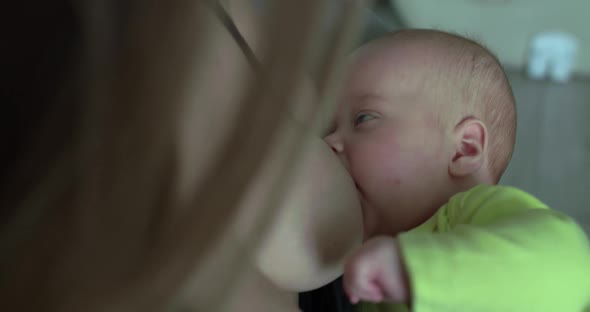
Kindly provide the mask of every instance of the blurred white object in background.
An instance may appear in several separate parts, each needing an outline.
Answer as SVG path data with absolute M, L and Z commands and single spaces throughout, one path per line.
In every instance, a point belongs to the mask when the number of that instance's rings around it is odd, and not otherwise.
M 561 83 L 567 82 L 571 76 L 578 50 L 577 41 L 575 37 L 567 33 L 561 32 L 544 32 L 533 37 L 530 48 L 527 67 L 527 71 L 530 78 L 538 80 L 548 77 L 553 81 Z
M 571 35 L 575 37 L 578 52 L 572 70 L 573 75 L 586 77 L 590 76 L 590 27 L 588 27 L 588 12 L 590 12 L 590 1 L 586 0 L 469 0 L 389 0 L 392 5 L 393 14 L 398 16 L 404 27 L 413 28 L 431 28 L 458 33 L 482 43 L 496 54 L 506 68 L 526 72 L 528 64 L 532 37 L 543 32 L 556 30 Z

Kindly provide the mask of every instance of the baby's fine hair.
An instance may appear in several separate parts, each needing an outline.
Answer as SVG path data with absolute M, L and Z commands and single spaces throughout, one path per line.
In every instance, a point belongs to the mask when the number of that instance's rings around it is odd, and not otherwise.
M 427 40 L 445 52 L 441 57 L 440 65 L 435 76 L 441 91 L 445 93 L 444 98 L 448 98 L 452 101 L 462 105 L 453 105 L 440 110 L 440 119 L 455 125 L 462 119 L 466 117 L 475 117 L 479 119 L 486 125 L 488 132 L 488 153 L 490 174 L 496 183 L 500 180 L 508 165 L 513 153 L 516 137 L 516 114 L 515 99 L 509 81 L 499 60 L 489 49 L 474 40 L 455 34 L 434 30 L 403 30 L 392 34 L 394 38 L 406 41 Z

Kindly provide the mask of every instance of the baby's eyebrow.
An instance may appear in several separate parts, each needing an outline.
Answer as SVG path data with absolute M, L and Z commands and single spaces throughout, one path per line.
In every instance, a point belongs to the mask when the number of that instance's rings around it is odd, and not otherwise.
M 353 95 L 351 98 L 351 103 L 353 108 L 356 108 L 360 106 L 370 106 L 374 105 L 379 106 L 389 103 L 389 101 L 384 97 L 380 95 L 371 93 L 362 93 L 364 94 Z

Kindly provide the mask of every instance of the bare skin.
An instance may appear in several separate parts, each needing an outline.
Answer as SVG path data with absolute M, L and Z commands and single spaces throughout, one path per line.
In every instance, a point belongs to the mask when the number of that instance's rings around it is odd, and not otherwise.
M 360 301 L 410 303 L 411 295 L 408 274 L 396 236 L 400 233 L 414 229 L 432 216 L 451 196 L 479 184 L 494 184 L 489 169 L 488 130 L 483 121 L 472 115 L 465 115 L 455 106 L 464 106 L 463 102 L 454 101 L 451 96 L 454 91 L 436 92 L 432 90 L 446 90 L 435 77 L 439 74 L 433 69 L 451 55 L 446 46 L 427 40 L 428 32 L 412 31 L 412 40 L 402 41 L 395 36 L 378 39 L 359 49 L 354 55 L 344 97 L 338 113 L 336 130 L 325 138 L 344 163 L 360 191 L 365 223 L 364 227 L 367 240 L 347 261 L 344 279 L 346 291 L 353 303 Z M 444 103 L 444 112 L 457 112 L 438 122 L 440 103 Z
M 180 304 L 202 309 L 211 308 L 213 295 L 223 293 L 224 311 L 297 311 L 297 292 L 314 289 L 330 282 L 342 273 L 344 259 L 354 248 L 359 246 L 362 238 L 362 215 L 354 183 L 335 155 L 320 137 L 309 135 L 303 160 L 295 168 L 295 175 L 279 207 L 269 230 L 258 249 L 252 251 L 252 257 L 239 262 L 243 267 L 232 292 L 216 288 L 215 275 L 230 266 L 228 246 L 242 245 L 250 242 L 240 241 L 252 228 L 273 184 L 278 168 L 272 164 L 281 155 L 275 150 L 270 153 L 259 175 L 252 185 L 237 216 L 231 221 L 233 231 L 225 235 L 190 281 L 180 299 Z M 223 51 L 222 55 L 213 52 L 210 73 L 215 73 L 215 80 L 209 76 L 202 81 L 214 90 L 219 90 L 215 104 L 218 109 L 214 116 L 200 116 L 199 106 L 189 106 L 185 115 L 190 120 L 181 131 L 186 143 L 181 156 L 187 169 L 187 176 L 200 171 L 196 166 L 207 166 L 209 155 L 202 152 L 207 150 L 213 156 L 218 143 L 225 134 L 225 129 L 217 124 L 210 127 L 205 126 L 212 121 L 229 124 L 237 113 L 232 105 L 243 90 L 243 80 L 252 78 L 252 74 L 242 53 L 231 37 L 220 25 L 217 31 L 220 39 L 215 42 L 217 46 L 210 51 Z M 253 50 L 257 50 L 255 24 L 251 11 L 239 9 L 247 5 L 246 1 L 230 1 L 226 4 L 238 27 L 250 43 L 254 43 Z M 301 129 L 299 123 L 288 116 L 285 120 L 285 142 Z M 184 186 L 187 191 L 203 182 L 197 176 L 184 181 Z M 197 140 L 207 142 L 211 146 L 194 146 L 195 135 L 206 135 L 211 140 Z M 311 88 L 306 88 L 307 94 L 301 97 L 302 102 L 314 100 Z M 204 160 L 195 163 L 195 157 Z

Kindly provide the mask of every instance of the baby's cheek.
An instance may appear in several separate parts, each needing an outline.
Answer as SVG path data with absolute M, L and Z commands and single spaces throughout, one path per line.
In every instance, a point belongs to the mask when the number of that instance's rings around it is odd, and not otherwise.
M 369 147 L 358 153 L 351 160 L 351 167 L 354 177 L 358 179 L 357 183 L 364 184 L 373 188 L 375 187 L 375 183 L 384 184 L 399 184 L 399 180 L 396 176 L 399 169 L 398 163 L 399 155 L 398 151 L 390 146 L 380 145 L 370 145 Z

